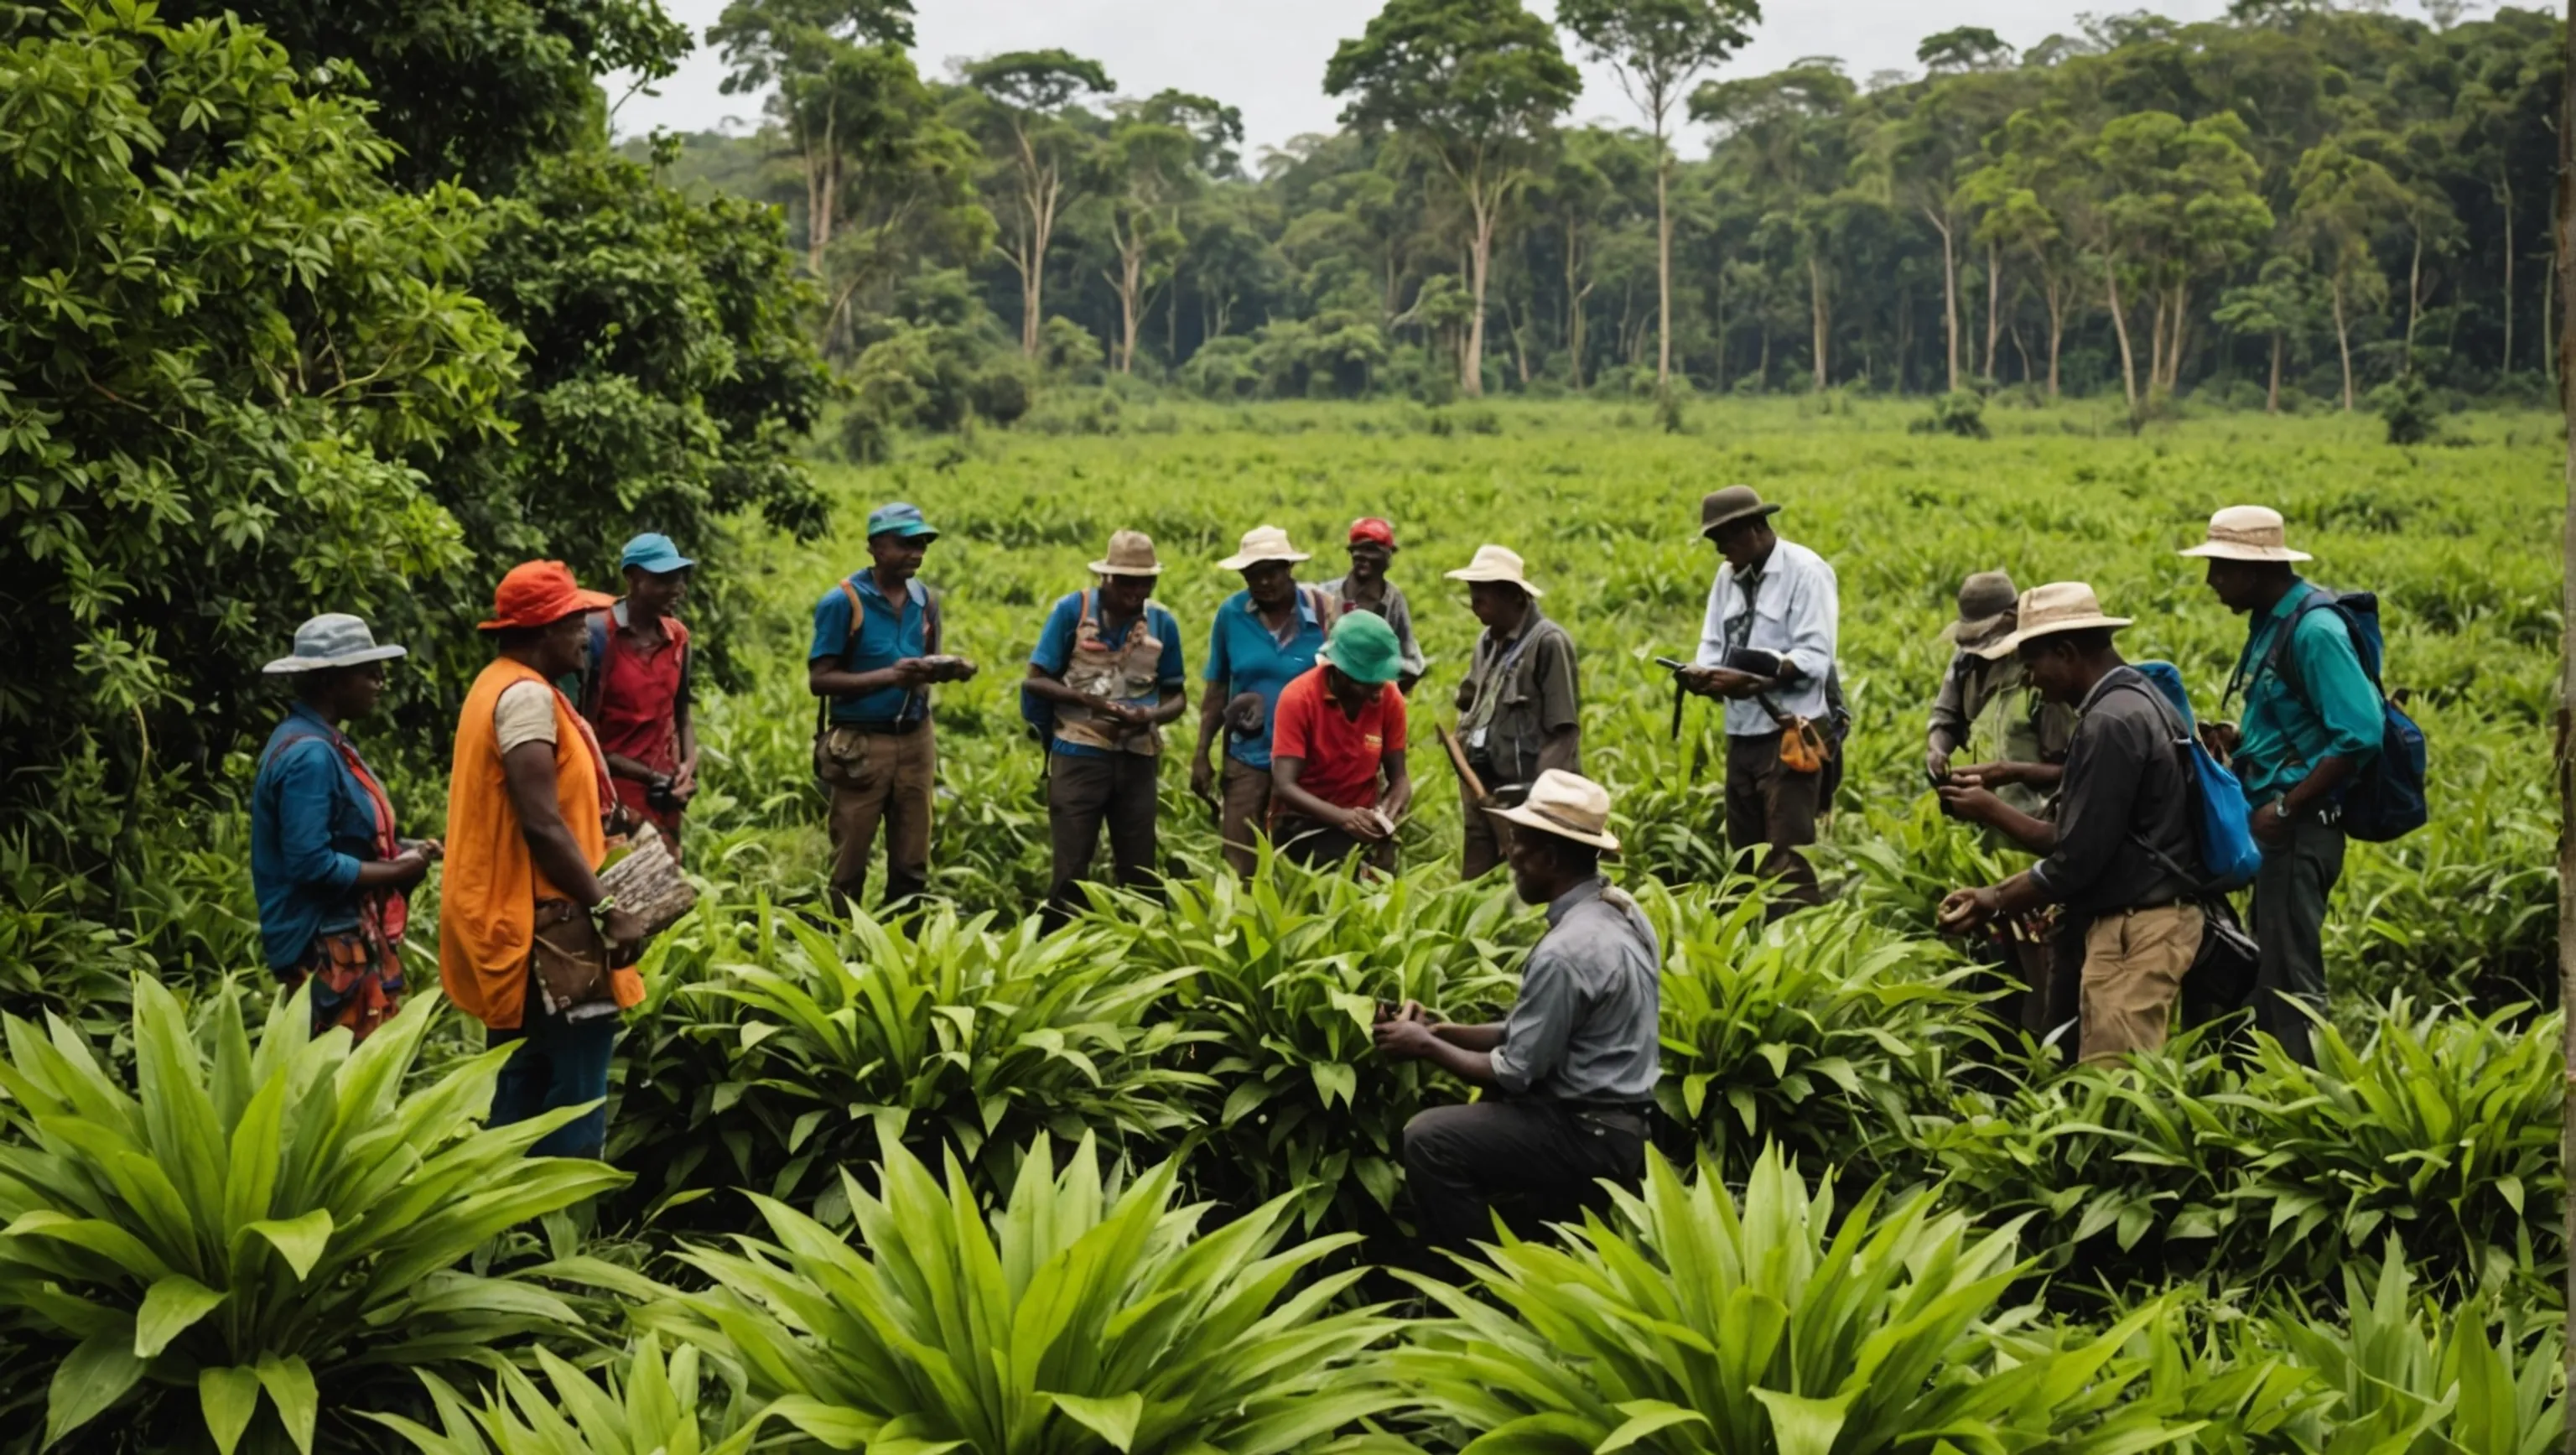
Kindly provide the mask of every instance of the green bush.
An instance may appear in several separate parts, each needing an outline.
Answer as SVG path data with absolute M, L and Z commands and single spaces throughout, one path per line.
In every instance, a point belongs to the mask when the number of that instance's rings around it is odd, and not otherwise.
M 597 1383 L 573 1365 L 542 1347 L 535 1352 L 545 1387 L 516 1368 L 504 1366 L 479 1404 L 470 1404 L 439 1376 L 424 1370 L 419 1377 L 433 1399 L 441 1427 L 436 1430 L 397 1415 L 374 1417 L 406 1438 L 419 1455 L 740 1455 L 751 1449 L 757 1432 L 737 1398 L 717 1407 L 701 1382 L 699 1350 L 683 1345 L 665 1363 L 658 1338 L 648 1333 L 604 1382 Z

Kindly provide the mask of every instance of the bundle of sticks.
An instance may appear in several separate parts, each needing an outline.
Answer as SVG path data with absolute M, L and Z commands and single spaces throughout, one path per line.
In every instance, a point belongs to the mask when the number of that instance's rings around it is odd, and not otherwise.
M 656 826 L 646 823 L 637 831 L 626 850 L 600 873 L 600 883 L 619 905 L 642 920 L 648 934 L 658 934 L 687 913 L 696 903 L 697 893 L 682 873 Z

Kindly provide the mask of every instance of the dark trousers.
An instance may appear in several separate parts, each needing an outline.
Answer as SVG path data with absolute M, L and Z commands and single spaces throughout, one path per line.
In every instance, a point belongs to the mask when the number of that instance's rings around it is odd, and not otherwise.
M 1462 783 L 1463 820 L 1461 878 L 1470 880 L 1479 878 L 1505 863 L 1511 850 L 1510 825 L 1470 800 Z M 1481 774 L 1487 770 L 1483 765 L 1477 765 Z
M 1780 881 L 1780 899 L 1796 905 L 1822 902 L 1814 870 L 1799 850 L 1815 842 L 1824 774 L 1790 772 L 1779 762 L 1780 734 L 1776 733 L 1727 737 L 1724 826 L 1730 851 L 1740 853 L 1756 845 L 1767 846 L 1754 872 Z
M 486 1042 L 495 1046 L 516 1042 L 517 1050 L 505 1061 L 496 1081 L 489 1120 L 493 1126 L 515 1124 L 556 1108 L 601 1102 L 607 1093 L 611 1056 L 622 1018 L 614 1013 L 571 1023 L 543 1011 L 540 990 L 531 983 L 520 1028 L 489 1030 Z M 606 1117 L 604 1103 L 548 1133 L 530 1148 L 529 1156 L 602 1157 Z
M 1130 889 L 1150 886 L 1157 874 L 1157 801 L 1159 756 L 1122 752 L 1097 756 L 1055 753 L 1048 764 L 1048 801 L 1053 873 L 1042 921 L 1051 929 L 1069 917 L 1081 901 L 1076 885 L 1089 877 L 1104 824 L 1107 828 L 1115 883 Z
M 2254 881 L 2250 908 L 2251 928 L 2261 954 L 2253 999 L 2254 1023 L 2303 1064 L 2313 1065 L 2312 1023 L 2300 1005 L 2323 1012 L 2326 995 L 2322 930 L 2331 890 L 2340 877 L 2347 841 L 2340 827 L 2311 815 L 2291 821 L 2289 842 L 2279 847 L 2266 846 Z
M 1644 1116 L 1629 1112 L 1580 1114 L 1555 1100 L 1497 1099 L 1430 1109 L 1410 1119 L 1402 1137 L 1402 1157 L 1422 1239 L 1431 1246 L 1466 1252 L 1475 1241 L 1494 1241 L 1493 1218 L 1498 1209 L 1518 1236 L 1537 1236 L 1547 1223 L 1579 1221 L 1585 1210 L 1607 1211 L 1604 1178 L 1632 1188 L 1642 1179 L 1647 1130 Z

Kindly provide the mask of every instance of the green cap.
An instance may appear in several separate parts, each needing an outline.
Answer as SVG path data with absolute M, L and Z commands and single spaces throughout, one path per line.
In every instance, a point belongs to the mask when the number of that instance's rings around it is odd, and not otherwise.
M 1327 645 L 1319 651 L 1318 658 L 1355 680 L 1369 685 L 1396 682 L 1402 671 L 1400 646 L 1395 632 L 1384 618 L 1368 610 L 1352 610 L 1333 625 Z

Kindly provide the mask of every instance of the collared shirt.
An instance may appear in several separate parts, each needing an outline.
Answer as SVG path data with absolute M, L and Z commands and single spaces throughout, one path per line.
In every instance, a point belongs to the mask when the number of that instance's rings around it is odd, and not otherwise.
M 1737 629 L 1736 645 L 1775 652 L 1797 664 L 1801 678 L 1768 694 L 1781 711 L 1823 723 L 1828 718 L 1826 681 L 1834 663 L 1837 648 L 1838 586 L 1834 569 L 1811 549 L 1780 539 L 1754 578 L 1750 620 Z M 1730 626 L 1747 608 L 1733 565 L 1721 565 L 1709 594 L 1697 664 L 1722 667 L 1730 641 Z M 1724 707 L 1724 731 L 1731 736 L 1761 736 L 1781 730 L 1759 700 L 1729 698 Z
M 1487 787 L 1532 782 L 1544 767 L 1579 773 L 1579 736 L 1564 745 L 1563 761 L 1541 761 L 1541 750 L 1552 733 L 1579 727 L 1579 687 L 1573 645 L 1561 626 L 1546 618 L 1533 598 L 1516 632 L 1502 638 L 1489 628 L 1480 635 L 1461 693 L 1461 733 L 1471 757 L 1490 765 L 1498 776 Z
M 2125 665 L 2106 673 L 2079 705 L 2080 716 L 2065 765 L 2054 850 L 2029 873 L 2050 900 L 2063 903 L 2071 913 L 2092 916 L 2172 902 L 2190 891 L 2188 882 L 2157 863 L 2147 847 L 2196 875 L 2201 872 L 2190 819 L 2192 786 L 2186 780 L 2176 744 L 2180 726 L 2144 675 Z
M 1345 610 L 1366 610 L 1380 615 L 1394 632 L 1399 643 L 1399 662 L 1404 677 L 1417 678 L 1424 674 L 1428 662 L 1418 646 L 1408 602 L 1402 590 L 1391 579 L 1381 578 L 1379 586 L 1383 596 L 1374 603 L 1361 601 L 1351 590 L 1351 578 L 1347 576 L 1322 583 L 1319 588 L 1341 599 Z
M 1042 671 L 1061 680 L 1072 661 L 1086 593 L 1078 591 L 1061 598 L 1051 610 L 1029 660 Z M 1173 615 L 1160 605 L 1148 601 L 1143 612 L 1148 634 L 1161 641 L 1157 686 L 1182 691 L 1187 685 L 1179 628 Z M 1103 642 L 1123 643 L 1138 618 L 1109 616 L 1104 603 L 1097 608 L 1096 628 Z M 1075 757 L 1113 757 L 1111 750 L 1054 736 L 1048 745 L 1054 754 Z M 1140 699 L 1140 705 L 1153 706 L 1155 699 Z
M 1662 948 L 1652 928 L 1634 902 L 1597 876 L 1560 896 L 1546 909 L 1550 928 L 1527 957 L 1519 993 L 1506 1022 L 1502 1044 L 1490 1054 L 1496 1079 L 1506 1094 L 1595 1103 L 1640 1103 L 1652 1098 L 1659 1071 L 1659 981 Z
M 1282 690 L 1271 718 L 1273 762 L 1289 757 L 1303 764 L 1297 785 L 1307 793 L 1339 808 L 1368 808 L 1377 805 L 1385 755 L 1405 752 L 1408 729 L 1406 701 L 1394 683 L 1383 683 L 1357 714 L 1347 714 L 1327 686 L 1326 672 L 1321 666 L 1307 671 Z
M 1962 650 L 1955 654 L 1930 710 L 1927 740 L 1954 753 L 1970 743 L 1979 720 L 2000 702 L 1999 762 L 2062 763 L 2077 719 L 2073 710 L 2045 701 L 2029 683 L 2025 670 L 2013 659 L 1989 659 Z
M 361 866 L 377 857 L 377 823 L 373 804 L 340 755 L 345 736 L 300 701 L 273 732 L 264 749 L 253 791 L 251 867 L 267 964 L 282 970 L 301 962 L 318 934 L 353 928 L 359 923 L 360 898 L 355 886 Z
M 2316 762 L 2327 756 L 2367 757 L 2381 750 L 2384 722 L 2381 694 L 2362 667 L 2347 624 L 2338 612 L 2320 608 L 2299 618 L 2287 652 L 2296 668 L 2285 662 L 2281 672 L 2261 671 L 2277 633 L 2315 588 L 2301 579 L 2269 613 L 2253 622 L 2237 672 L 2246 680 L 2240 744 L 2230 766 L 2243 785 L 2249 804 L 2259 804 L 2288 791 L 2306 778 Z M 2298 686 L 2286 679 L 2294 671 Z
M 866 607 L 854 651 L 850 640 L 851 602 L 837 581 L 817 601 L 809 660 L 831 659 L 844 670 L 861 673 L 885 669 L 906 658 L 926 655 L 927 614 L 923 604 L 925 587 L 916 579 L 907 583 L 905 607 L 898 613 L 878 585 L 873 568 L 859 571 L 852 580 Z M 832 699 L 830 717 L 837 722 L 882 724 L 922 717 L 928 712 L 928 691 L 889 686 L 859 696 Z
M 1258 736 L 1230 742 L 1227 755 L 1251 768 L 1267 769 L 1271 761 L 1270 720 L 1280 692 L 1288 683 L 1315 665 L 1317 651 L 1323 646 L 1330 623 L 1316 609 L 1312 588 L 1298 587 L 1288 640 L 1284 643 L 1262 617 L 1247 591 L 1235 592 L 1215 611 L 1204 680 L 1221 685 L 1227 697 L 1251 691 L 1260 697 L 1264 705 L 1262 732 Z

